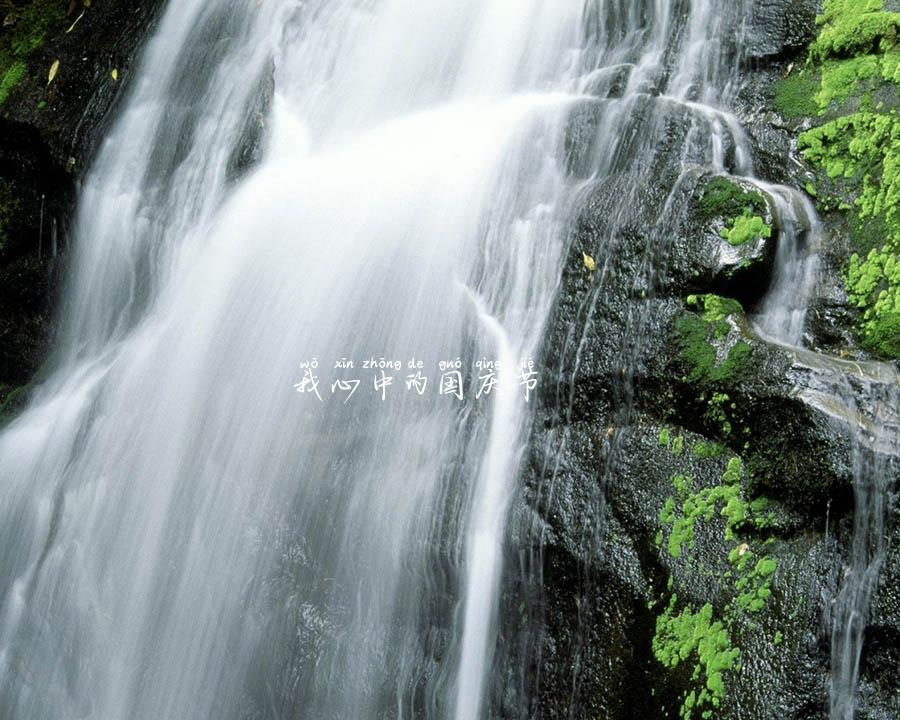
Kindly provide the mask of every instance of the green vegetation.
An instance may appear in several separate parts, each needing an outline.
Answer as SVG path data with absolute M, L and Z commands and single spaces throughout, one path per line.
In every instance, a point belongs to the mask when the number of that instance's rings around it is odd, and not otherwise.
M 748 191 L 735 182 L 724 177 L 714 177 L 709 180 L 704 187 L 699 204 L 700 210 L 705 219 L 711 219 L 715 217 L 731 217 L 743 214 L 764 214 L 767 208 L 766 202 L 762 194 L 757 191 Z
M 789 76 L 777 82 L 775 88 L 774 106 L 781 115 L 787 118 L 799 118 L 813 116 L 818 111 L 815 95 L 819 86 L 819 79 L 804 71 L 797 74 Z
M 721 362 L 716 348 L 712 343 L 724 339 L 732 329 L 727 319 L 730 315 L 742 314 L 743 310 L 737 301 L 710 294 L 698 296 L 688 296 L 687 304 L 702 310 L 702 317 L 688 313 L 679 318 L 675 326 L 676 339 L 687 373 L 684 379 L 689 382 L 706 384 L 733 381 L 748 371 L 750 348 L 748 344 L 742 341 L 735 344 Z
M 694 665 L 693 680 L 701 681 L 700 688 L 689 691 L 682 702 L 680 717 L 689 720 L 699 711 L 699 717 L 706 719 L 713 717 L 713 709 L 719 707 L 726 694 L 724 675 L 735 667 L 739 657 L 739 649 L 732 647 L 730 635 L 721 621 L 713 621 L 713 607 L 708 602 L 697 613 L 686 607 L 676 616 L 677 597 L 673 595 L 665 612 L 657 618 L 656 631 L 652 644 L 655 658 L 666 667 L 675 668 L 690 660 Z
M 854 56 L 875 50 L 886 51 L 896 46 L 900 24 L 900 13 L 884 11 L 884 0 L 826 0 L 824 6 L 822 15 L 816 20 L 821 29 L 817 39 L 811 46 L 810 50 L 812 58 L 819 61 L 832 57 Z
M 878 353 L 885 356 L 900 357 L 900 252 L 900 244 L 895 237 L 893 242 L 877 250 L 873 248 L 863 260 L 855 253 L 851 258 L 846 280 L 850 299 L 863 313 L 861 332 L 868 346 Z
M 0 107 L 4 104 L 10 93 L 27 74 L 27 62 L 30 55 L 43 46 L 53 32 L 64 29 L 65 20 L 69 3 L 65 0 L 33 0 L 29 5 L 19 8 L 9 3 L 0 3 L 1 20 L 9 24 L 0 30 Z
M 885 234 L 863 256 L 858 252 L 851 256 L 845 275 L 849 299 L 861 312 L 861 321 L 858 330 L 863 343 L 871 350 L 885 356 L 900 357 L 900 219 L 900 118 L 895 111 L 890 113 L 861 112 L 839 118 L 804 134 L 800 140 L 807 160 L 824 169 L 831 178 L 845 180 L 856 194 L 856 212 L 860 221 L 875 218 Z
M 686 556 L 692 549 L 699 523 L 711 523 L 718 516 L 723 540 L 734 545 L 726 558 L 731 571 L 723 575 L 733 580 L 729 601 L 721 618 L 716 621 L 714 608 L 708 603 L 698 610 L 686 605 L 676 614 L 679 605 L 677 595 L 673 593 L 666 609 L 657 619 L 653 648 L 655 656 L 665 667 L 674 668 L 690 663 L 692 688 L 686 691 L 680 710 L 680 717 L 689 720 L 698 712 L 700 718 L 712 718 L 726 693 L 726 673 L 736 667 L 740 654 L 731 641 L 740 617 L 761 611 L 772 596 L 772 581 L 778 562 L 772 557 L 756 554 L 748 542 L 739 542 L 738 533 L 747 526 L 766 527 L 772 524 L 771 514 L 763 515 L 769 504 L 764 497 L 748 503 L 743 496 L 741 486 L 743 464 L 740 458 L 734 456 L 729 461 L 719 484 L 696 491 L 693 478 L 679 473 L 671 478 L 675 495 L 668 497 L 658 516 L 663 529 L 656 539 L 674 561 L 691 563 Z
M 703 295 L 689 295 L 685 301 L 688 306 L 702 310 L 702 316 L 705 321 L 711 323 L 721 322 L 731 315 L 739 315 L 743 314 L 743 308 L 737 300 L 732 299 L 713 294 L 705 294 Z
M 699 203 L 700 215 L 707 221 L 717 217 L 725 220 L 725 226 L 720 233 L 733 246 L 739 246 L 756 239 L 771 237 L 772 229 L 765 221 L 763 216 L 767 211 L 767 204 L 761 192 L 747 190 L 740 185 L 724 177 L 716 177 L 709 180 L 704 187 Z
M 800 135 L 799 146 L 808 162 L 824 171 L 831 180 L 848 195 L 849 202 L 839 202 L 838 208 L 852 210 L 852 224 L 870 231 L 855 233 L 856 250 L 849 260 L 844 277 L 850 302 L 859 310 L 858 338 L 867 349 L 885 357 L 900 357 L 900 177 L 900 119 L 895 102 L 888 109 L 876 96 L 885 87 L 896 95 L 900 81 L 899 12 L 885 11 L 883 0 L 826 0 L 822 14 L 818 19 L 820 33 L 810 50 L 810 62 L 820 73 L 820 83 L 813 96 L 818 114 L 830 119 Z
M 686 313 L 676 320 L 674 334 L 683 371 L 682 380 L 694 386 L 699 401 L 706 404 L 704 418 L 710 429 L 721 439 L 732 437 L 735 429 L 737 405 L 727 392 L 751 373 L 751 346 L 741 339 L 729 346 L 727 339 L 732 329 L 729 317 L 743 314 L 742 306 L 735 300 L 711 294 L 689 296 L 686 301 L 688 306 L 700 311 L 700 315 Z M 694 454 L 701 457 L 708 452 L 711 457 L 717 450 L 701 446 L 694 449 Z M 749 433 L 749 429 L 742 425 L 743 434 Z
M 735 380 L 749 370 L 749 361 L 750 347 L 743 340 L 730 349 L 724 361 L 719 361 L 716 349 L 711 343 L 711 333 L 721 332 L 721 325 L 708 323 L 694 316 L 684 315 L 677 323 L 677 330 L 681 353 L 688 370 L 684 380 L 695 383 L 716 383 Z
M 725 448 L 721 445 L 714 442 L 699 441 L 692 446 L 692 453 L 695 458 L 702 459 L 714 458 L 720 456 L 725 452 Z
M 759 216 L 751 216 L 746 214 L 735 217 L 728 222 L 721 232 L 722 237 L 726 239 L 732 246 L 739 246 L 762 238 L 769 239 L 772 234 L 772 227 Z
M 12 89 L 14 88 L 25 74 L 26 70 L 25 64 L 20 61 L 16 61 L 5 70 L 0 82 L 0 106 L 4 103 Z
M 658 444 L 664 447 L 668 447 L 670 440 L 670 430 L 664 427 L 660 429 L 658 439 Z

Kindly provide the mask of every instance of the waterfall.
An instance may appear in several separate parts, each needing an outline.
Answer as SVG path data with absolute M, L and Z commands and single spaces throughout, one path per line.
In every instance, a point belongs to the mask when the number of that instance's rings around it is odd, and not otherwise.
M 24 720 L 285 717 L 336 718 L 481 717 L 495 636 L 498 578 L 507 507 L 530 417 L 531 358 L 536 354 L 562 263 L 567 178 L 562 160 L 562 122 L 577 93 L 583 37 L 583 0 L 341 0 L 193 0 L 170 4 L 144 56 L 129 98 L 84 182 L 76 222 L 75 252 L 55 370 L 26 412 L 0 435 L 0 536 L 0 703 L 6 715 Z
M 591 274 L 592 287 L 578 312 L 586 334 L 608 288 L 651 293 L 680 189 L 701 176 L 732 175 L 753 180 L 776 206 L 780 234 L 776 278 L 758 319 L 761 333 L 817 363 L 801 346 L 808 299 L 815 287 L 817 219 L 799 192 L 755 179 L 751 149 L 732 107 L 738 89 L 741 31 L 750 0 L 183 0 L 169 5 L 145 51 L 127 98 L 80 189 L 71 263 L 53 369 L 23 414 L 0 433 L 0 705 L 12 720 L 436 719 L 473 720 L 496 715 L 501 591 L 509 520 L 532 427 L 535 392 L 542 382 L 539 359 L 571 246 L 571 218 L 588 191 L 604 185 L 616 197 Z M 840 393 L 854 426 L 857 510 L 851 566 L 835 609 L 833 717 L 848 720 L 858 672 L 862 622 L 883 555 L 885 423 L 851 401 L 860 384 L 840 372 L 828 398 Z M 624 229 L 637 219 L 652 229 L 632 279 L 608 275 Z M 631 373 L 646 328 L 631 316 L 621 342 L 623 416 L 629 412 Z M 589 137 L 573 149 L 573 117 L 588 115 Z M 584 334 L 566 338 L 578 368 Z M 662 190 L 651 208 L 639 198 L 648 186 Z

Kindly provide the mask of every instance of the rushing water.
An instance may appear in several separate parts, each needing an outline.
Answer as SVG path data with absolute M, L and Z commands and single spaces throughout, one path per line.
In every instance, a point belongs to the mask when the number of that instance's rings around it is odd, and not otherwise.
M 722 173 L 753 176 L 749 147 L 736 118 L 724 111 L 736 91 L 740 29 L 750 4 L 721 0 L 184 0 L 170 5 L 142 61 L 131 95 L 84 183 L 77 219 L 74 260 L 55 368 L 28 409 L 0 437 L 0 705 L 14 720 L 244 718 L 482 718 L 490 701 L 506 519 L 531 421 L 527 360 L 538 354 L 568 248 L 568 222 L 583 187 L 609 177 L 619 183 L 622 218 L 641 187 Z M 795 345 L 801 338 L 805 303 L 771 294 L 768 333 Z M 565 150 L 570 114 L 587 103 L 596 114 L 596 130 L 578 164 Z M 787 189 L 760 185 L 777 203 L 783 225 L 798 239 L 814 214 Z M 809 286 L 812 266 L 795 261 L 798 244 L 784 243 L 781 287 Z M 499 385 L 485 392 L 483 360 L 502 364 Z M 651 221 L 661 242 L 674 191 Z M 458 359 L 466 397 L 457 399 L 451 382 Z M 654 252 L 648 246 L 641 270 L 652 285 Z M 598 289 L 606 283 L 604 257 L 598 255 Z M 658 174 L 662 157 L 677 168 L 672 176 Z M 582 310 L 589 318 L 600 296 L 594 294 Z M 428 384 L 416 385 L 417 360 Z M 605 258 L 617 251 L 612 230 Z
M 184 719 L 298 715 L 312 718 L 479 717 L 493 649 L 501 539 L 529 414 L 518 365 L 535 353 L 558 280 L 562 251 L 560 216 L 566 181 L 560 158 L 561 128 L 582 58 L 582 0 L 295 1 L 194 0 L 171 3 L 143 61 L 132 95 L 86 180 L 77 221 L 76 253 L 57 368 L 29 410 L 0 437 L 2 555 L 0 559 L 0 706 L 14 718 Z M 480 358 L 503 363 L 502 384 L 476 401 L 439 393 L 439 363 L 459 358 L 467 384 Z M 262 160 L 240 178 L 242 152 L 261 134 Z M 406 384 L 412 358 L 423 362 L 424 388 Z

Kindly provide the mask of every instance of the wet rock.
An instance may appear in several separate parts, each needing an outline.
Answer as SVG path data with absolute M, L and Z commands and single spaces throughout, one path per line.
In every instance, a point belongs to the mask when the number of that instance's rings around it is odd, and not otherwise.
M 0 61 L 14 62 L 8 46 L 26 36 L 29 41 L 15 58 L 22 75 L 0 102 L 0 407 L 15 388 L 25 385 L 46 358 L 52 332 L 52 321 L 65 254 L 67 229 L 78 181 L 113 115 L 112 109 L 127 90 L 137 53 L 162 3 L 158 0 L 95 0 L 91 3 L 56 0 L 45 2 L 18 2 L 12 10 L 0 2 L 5 21 L 0 29 Z M 58 69 L 48 83 L 51 66 Z
M 673 245 L 669 266 L 669 284 L 662 286 L 678 292 L 711 290 L 732 297 L 736 297 L 751 306 L 766 292 L 771 280 L 778 237 L 778 230 L 771 200 L 751 182 L 742 179 L 721 177 L 699 177 L 683 200 L 689 208 L 682 225 L 674 228 L 677 240 Z M 759 227 L 750 227 L 754 221 Z
M 814 0 L 760 0 L 753 4 L 753 10 L 746 31 L 746 40 L 742 49 L 746 58 L 754 60 L 771 60 L 802 51 L 815 37 L 815 19 L 820 4 Z
M 638 93 L 622 98 L 601 98 L 575 103 L 571 112 L 566 137 L 566 150 L 570 173 L 579 177 L 608 176 L 610 167 L 630 167 L 633 174 L 644 177 L 648 186 L 673 187 L 687 165 L 706 165 L 710 137 L 715 133 L 720 135 L 722 160 L 726 167 L 734 167 L 736 146 L 731 135 L 723 130 L 721 113 L 694 103 L 684 103 L 669 97 Z M 619 124 L 624 117 L 629 121 L 624 128 Z
M 274 65 L 270 61 L 258 83 L 258 89 L 246 114 L 243 131 L 226 169 L 228 176 L 233 180 L 237 179 L 258 163 L 262 156 L 262 143 L 266 120 L 274 95 L 275 88 L 274 75 Z

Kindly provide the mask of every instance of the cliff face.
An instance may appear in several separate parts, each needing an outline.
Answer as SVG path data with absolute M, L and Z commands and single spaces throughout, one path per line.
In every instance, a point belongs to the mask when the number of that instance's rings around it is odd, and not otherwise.
M 0 3 L 0 406 L 7 415 L 23 398 L 22 388 L 28 384 L 47 357 L 51 345 L 52 321 L 65 261 L 66 237 L 77 185 L 103 135 L 118 100 L 126 93 L 135 57 L 156 16 L 160 0 L 35 0 L 31 2 L 4 0 Z
M 877 77 L 896 51 L 898 13 L 873 12 L 882 30 L 816 55 L 840 19 L 844 39 L 870 26 L 860 2 L 826 2 L 826 16 L 816 2 L 759 2 L 750 24 L 735 115 L 748 134 L 755 173 L 763 182 L 783 184 L 805 193 L 823 219 L 818 278 L 803 344 L 816 352 L 792 350 L 766 341 L 750 323 L 773 276 L 776 248 L 788 234 L 813 237 L 810 217 L 787 229 L 742 182 L 698 177 L 673 188 L 686 124 L 672 114 L 646 188 L 623 209 L 617 181 L 595 183 L 581 207 L 546 350 L 544 374 L 561 382 L 548 388 L 535 428 L 516 528 L 518 553 L 510 558 L 507 597 L 526 599 L 506 621 L 504 637 L 527 637 L 505 655 L 508 681 L 532 696 L 532 717 L 826 718 L 847 699 L 833 689 L 852 660 L 833 661 L 832 652 L 851 635 L 840 619 L 866 521 L 886 537 L 870 612 L 864 622 L 857 718 L 900 717 L 898 563 L 897 447 L 872 452 L 865 444 L 886 428 L 896 442 L 896 356 L 887 305 L 877 319 L 871 310 L 877 294 L 891 292 L 888 276 L 854 297 L 854 255 L 889 246 L 877 210 L 866 212 L 863 203 L 889 185 L 890 142 L 862 151 L 860 135 L 841 136 L 842 119 L 860 104 L 888 119 L 896 114 L 895 78 Z M 836 102 L 825 94 L 830 74 L 848 73 L 839 63 L 870 54 L 881 57 L 876 68 Z M 877 487 L 885 504 L 883 529 L 872 517 L 866 487 Z M 589 120 L 576 117 L 571 134 L 590 137 Z M 867 439 L 849 427 L 874 416 Z M 585 265 L 584 257 L 605 259 L 602 274 Z M 730 255 L 715 249 L 725 238 L 741 251 Z M 496 697 L 498 706 L 515 707 L 508 691 Z M 751 243 L 738 233 L 754 216 Z M 522 682 L 515 670 L 530 661 L 530 671 Z M 826 167 L 832 157 L 847 158 L 842 168 Z

